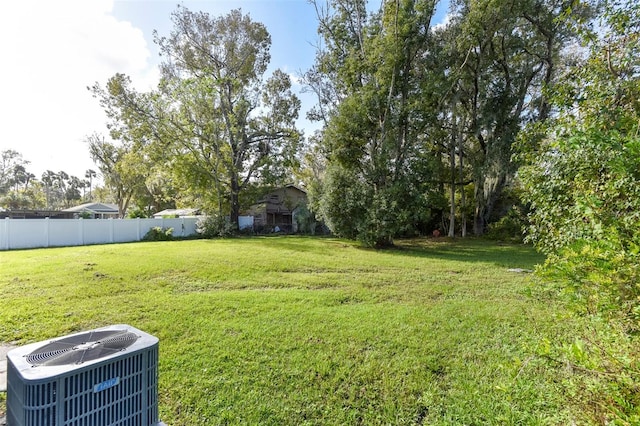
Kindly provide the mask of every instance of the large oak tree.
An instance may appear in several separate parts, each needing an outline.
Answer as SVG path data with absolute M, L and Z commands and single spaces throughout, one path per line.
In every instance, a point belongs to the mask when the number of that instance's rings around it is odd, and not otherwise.
M 172 15 L 174 27 L 169 37 L 155 37 L 163 55 L 161 93 L 165 100 L 165 133 L 170 136 L 174 151 L 185 160 L 186 170 L 191 176 L 197 175 L 200 179 L 192 180 L 216 189 L 221 210 L 228 206 L 232 223 L 237 224 L 240 208 L 240 194 L 254 181 L 268 182 L 281 176 L 285 167 L 294 160 L 300 135 L 294 126 L 300 106 L 299 99 L 291 92 L 291 81 L 287 73 L 277 70 L 267 77 L 270 53 L 271 38 L 263 24 L 255 22 L 239 10 L 234 10 L 225 16 L 214 18 L 203 12 L 194 13 L 180 6 Z
M 203 12 L 193 12 L 180 5 L 172 15 L 173 29 L 168 36 L 155 35 L 164 61 L 161 65 L 161 80 L 157 92 L 138 94 L 127 84 L 114 84 L 124 81 L 122 76 L 115 76 L 107 85 L 108 91 L 94 85 L 93 89 L 110 116 L 112 134 L 120 139 L 135 141 L 154 162 L 162 162 L 171 169 L 191 199 L 200 199 L 204 206 L 221 215 L 229 214 L 232 223 L 237 225 L 243 191 L 256 182 L 268 183 L 281 180 L 293 163 L 301 136 L 294 125 L 301 103 L 291 90 L 291 78 L 279 69 L 268 75 L 271 39 L 264 25 L 256 22 L 239 10 L 234 10 L 225 16 L 213 17 Z

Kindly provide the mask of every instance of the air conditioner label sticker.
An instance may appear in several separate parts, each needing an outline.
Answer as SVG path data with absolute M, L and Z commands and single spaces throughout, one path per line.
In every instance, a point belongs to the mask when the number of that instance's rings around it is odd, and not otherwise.
M 97 384 L 94 387 L 92 392 L 97 393 L 113 387 L 118 385 L 120 383 L 120 379 L 119 377 L 115 377 L 115 378 L 110 379 Z

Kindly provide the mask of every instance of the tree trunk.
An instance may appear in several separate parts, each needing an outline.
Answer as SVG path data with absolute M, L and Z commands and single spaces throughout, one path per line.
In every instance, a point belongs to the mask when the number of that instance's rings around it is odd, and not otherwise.
M 462 238 L 466 238 L 466 230 L 467 226 L 466 221 L 466 197 L 464 185 L 464 179 L 463 156 L 463 137 L 458 138 L 459 145 L 458 149 L 459 153 L 459 177 L 461 196 L 461 204 L 460 208 L 461 218 L 461 234 Z
M 505 172 L 501 172 L 496 176 L 483 176 L 476 182 L 475 195 L 474 230 L 474 235 L 479 236 L 484 234 L 490 219 L 493 213 L 496 201 L 501 195 L 506 183 L 507 179 Z
M 240 212 L 239 197 L 240 188 L 237 175 L 233 174 L 231 177 L 230 194 L 230 222 L 233 226 L 236 231 L 239 230 L 239 218 Z
M 452 120 L 452 129 L 451 138 L 450 155 L 449 153 L 450 161 L 450 179 L 451 177 L 450 186 L 450 217 L 449 224 L 448 237 L 455 238 L 455 213 L 456 209 L 455 202 L 456 180 L 455 150 L 456 146 L 456 141 L 455 116 Z
M 485 208 L 480 198 L 477 193 L 478 191 L 476 187 L 476 204 L 474 212 L 474 225 L 473 227 L 474 235 L 479 236 L 483 235 L 485 231 L 485 223 L 484 219 L 485 213 Z

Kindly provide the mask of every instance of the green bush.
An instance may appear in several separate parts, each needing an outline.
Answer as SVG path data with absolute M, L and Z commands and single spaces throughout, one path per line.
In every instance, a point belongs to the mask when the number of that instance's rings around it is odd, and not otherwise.
M 159 227 L 154 227 L 149 230 L 145 235 L 142 240 L 145 241 L 168 241 L 173 239 L 173 228 L 164 228 L 157 226 Z
M 429 203 L 432 193 L 421 185 L 418 177 L 410 174 L 398 177 L 396 181 L 375 188 L 352 170 L 334 165 L 328 168 L 319 213 L 324 222 L 335 235 L 359 241 L 367 246 L 381 248 L 393 245 L 394 238 L 409 234 L 418 224 L 428 222 L 431 217 L 431 207 Z
M 198 222 L 196 232 L 204 238 L 209 238 L 228 237 L 233 235 L 237 232 L 235 228 L 228 218 L 222 215 L 214 214 L 205 217 Z
M 604 2 L 597 32 L 586 29 L 589 54 L 563 81 L 554 87 L 551 99 L 557 108 L 555 119 L 531 129 L 524 151 L 527 165 L 518 171 L 525 187 L 525 200 L 531 207 L 527 239 L 548 256 L 544 267 L 538 269 L 566 295 L 579 314 L 598 325 L 593 331 L 563 349 L 564 360 L 557 360 L 573 369 L 575 375 L 568 382 L 574 387 L 567 393 L 581 399 L 589 409 L 593 424 L 640 424 L 640 341 L 640 208 L 640 76 L 637 71 L 640 46 L 636 37 L 629 36 L 640 32 L 640 6 L 635 0 L 618 2 Z

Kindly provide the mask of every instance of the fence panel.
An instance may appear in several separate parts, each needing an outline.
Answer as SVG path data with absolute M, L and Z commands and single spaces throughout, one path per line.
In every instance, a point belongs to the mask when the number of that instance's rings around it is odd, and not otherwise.
M 112 228 L 114 225 L 114 219 L 109 220 L 100 219 L 96 220 L 78 220 L 79 231 L 82 238 L 82 245 L 100 244 L 104 244 L 113 242 L 112 237 Z
M 46 242 L 47 233 L 46 222 L 38 220 L 38 223 L 33 223 L 33 225 L 29 219 L 12 219 L 10 226 L 6 226 L 6 238 L 0 238 L 0 241 L 5 240 L 7 246 L 18 249 L 29 248 Z M 4 222 L 8 224 L 7 220 Z
M 131 219 L 127 220 L 123 220 L 118 226 L 114 226 L 113 233 L 113 243 L 122 243 L 126 242 L 137 241 L 145 235 L 143 233 L 140 237 L 138 232 L 139 226 L 139 221 L 136 219 Z
M 68 246 L 79 245 L 83 245 L 83 236 L 80 219 L 24 219 L 29 222 L 47 221 L 48 238 L 45 244 L 39 245 L 31 245 L 30 247 Z M 12 221 L 8 223 L 12 226 Z M 10 249 L 15 247 L 7 247 Z
M 20 249 L 44 247 L 65 246 L 129 242 L 138 241 L 153 227 L 173 228 L 175 237 L 184 237 L 196 234 L 197 223 L 200 218 L 191 217 L 187 218 L 165 219 L 20 219 L 5 219 L 0 221 L 0 250 Z

